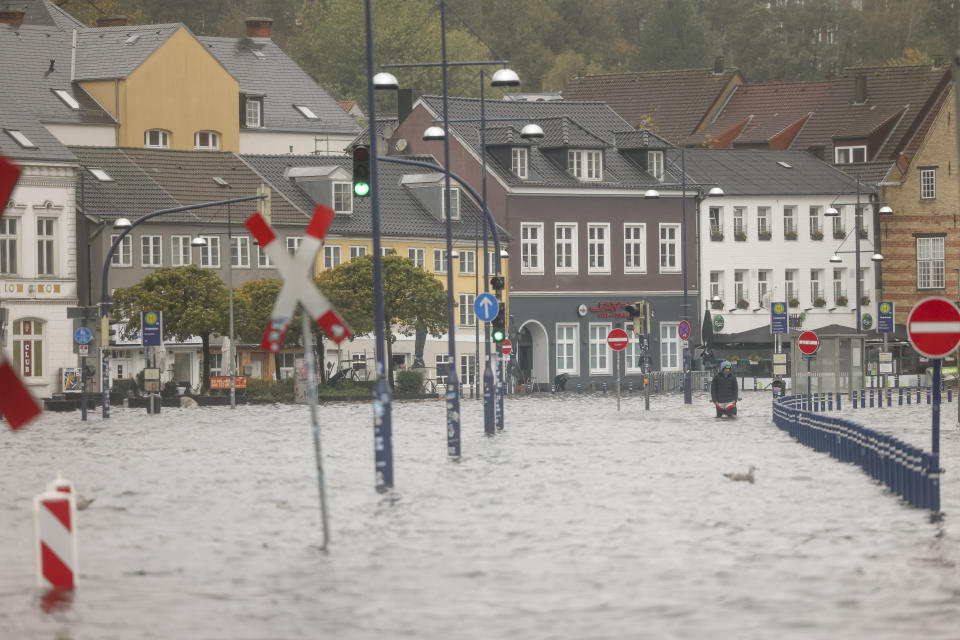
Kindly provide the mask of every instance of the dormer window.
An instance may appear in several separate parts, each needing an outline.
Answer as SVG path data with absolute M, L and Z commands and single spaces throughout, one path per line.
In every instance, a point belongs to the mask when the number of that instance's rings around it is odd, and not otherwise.
M 199 131 L 195 133 L 195 150 L 219 150 L 219 134 L 212 131 Z
M 450 198 L 451 220 L 460 220 L 460 188 L 451 188 L 450 193 Z M 445 194 L 446 190 L 445 188 L 441 190 L 441 205 L 443 214 L 442 214 L 441 219 L 445 219 L 446 209 L 445 211 L 446 201 Z
M 602 180 L 602 151 L 596 150 L 568 150 L 568 171 L 575 177 L 583 181 L 598 181 Z
M 516 147 L 511 149 L 511 170 L 519 179 L 527 179 L 528 175 L 528 150 L 523 147 Z
M 659 181 L 662 181 L 664 176 L 664 152 L 659 150 L 655 151 L 647 151 L 647 170 L 650 175 Z
M 861 163 L 866 162 L 866 145 L 860 145 L 858 146 L 839 146 L 835 147 L 835 164 L 840 164 Z
M 169 139 L 170 135 L 169 132 L 161 129 L 154 129 L 145 131 L 145 137 L 144 146 L 147 148 L 168 149 L 170 145 Z
M 333 182 L 333 192 L 334 212 L 340 214 L 348 214 L 352 213 L 352 183 L 348 182 Z
M 243 108 L 244 123 L 246 128 L 259 128 L 263 126 L 262 112 L 263 108 L 263 103 L 262 98 L 247 96 L 244 101 L 244 110 Z

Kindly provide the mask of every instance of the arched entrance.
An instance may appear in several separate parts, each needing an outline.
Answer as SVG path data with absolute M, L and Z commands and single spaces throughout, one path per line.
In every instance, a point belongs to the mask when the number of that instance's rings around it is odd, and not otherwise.
M 538 320 L 527 320 L 519 327 L 517 350 L 517 358 L 523 382 L 531 381 L 535 384 L 546 385 L 540 389 L 548 389 L 551 382 L 550 356 L 548 335 L 544 326 Z

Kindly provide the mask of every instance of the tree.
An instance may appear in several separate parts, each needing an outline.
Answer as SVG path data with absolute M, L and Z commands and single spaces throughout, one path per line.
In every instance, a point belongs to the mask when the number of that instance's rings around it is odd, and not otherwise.
M 195 336 L 201 337 L 203 362 L 202 381 L 202 391 L 208 391 L 210 382 L 210 334 L 215 332 L 226 333 L 228 310 L 228 290 L 214 271 L 191 266 L 158 269 L 134 286 L 120 289 L 114 293 L 114 305 L 112 317 L 124 324 L 122 335 L 126 338 L 134 338 L 140 332 L 140 312 L 150 310 L 163 312 L 163 341 L 175 341 Z
M 393 380 L 392 347 L 397 335 L 412 336 L 419 328 L 436 337 L 445 335 L 447 328 L 446 292 L 439 280 L 418 267 L 410 259 L 388 254 L 382 258 L 383 263 L 385 332 L 387 351 L 388 380 Z M 356 336 L 374 331 L 373 301 L 373 256 L 365 256 L 340 265 L 332 270 L 324 271 L 315 281 L 350 326 Z

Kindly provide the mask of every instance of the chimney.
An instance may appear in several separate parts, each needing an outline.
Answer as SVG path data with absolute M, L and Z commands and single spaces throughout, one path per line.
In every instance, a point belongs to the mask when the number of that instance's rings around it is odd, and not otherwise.
M 412 110 L 412 88 L 402 88 L 398 90 L 397 105 L 398 117 L 398 121 L 401 125 L 407 116 L 409 116 Z
M 111 17 L 105 17 L 97 18 L 97 27 L 122 27 L 128 25 L 128 18 L 125 16 L 113 16 Z
M 718 75 L 722 75 L 724 71 L 724 59 L 722 55 L 715 57 L 713 73 Z
M 25 13 L 24 9 L 5 9 L 0 11 L 0 23 L 3 23 L 13 25 L 22 25 Z
M 867 99 L 867 76 L 864 74 L 858 74 L 855 78 L 855 97 L 854 102 L 857 104 L 864 104 Z
M 247 37 L 252 38 L 271 38 L 272 22 L 274 21 L 270 18 L 262 17 L 250 17 L 245 20 L 247 33 Z

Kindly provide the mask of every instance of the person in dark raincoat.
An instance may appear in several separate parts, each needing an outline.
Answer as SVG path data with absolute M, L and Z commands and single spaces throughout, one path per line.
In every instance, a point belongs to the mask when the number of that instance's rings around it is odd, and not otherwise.
M 720 371 L 713 379 L 711 385 L 711 401 L 723 405 L 738 399 L 738 395 L 739 391 L 737 378 L 732 375 L 732 366 L 730 362 L 725 360 L 721 364 Z M 718 407 L 717 412 L 717 417 L 721 416 L 723 412 Z M 735 416 L 735 408 L 733 412 Z

